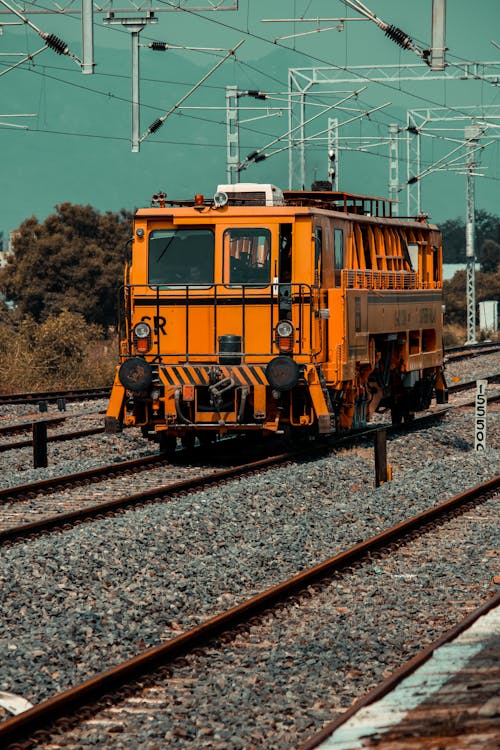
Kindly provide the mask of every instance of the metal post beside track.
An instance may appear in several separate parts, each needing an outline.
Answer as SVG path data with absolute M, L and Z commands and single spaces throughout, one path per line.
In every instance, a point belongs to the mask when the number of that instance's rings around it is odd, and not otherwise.
M 47 457 L 47 425 L 46 421 L 38 421 L 32 423 L 33 445 L 33 464 L 34 468 L 46 468 L 48 464 Z
M 387 463 L 386 439 L 387 435 L 385 428 L 384 430 L 380 430 L 375 433 L 374 445 L 375 453 L 375 483 L 377 487 L 387 482 L 389 478 Z

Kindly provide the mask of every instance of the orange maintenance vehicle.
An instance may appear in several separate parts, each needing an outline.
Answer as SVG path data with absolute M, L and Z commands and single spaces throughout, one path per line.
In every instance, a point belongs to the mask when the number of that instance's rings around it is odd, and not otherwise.
M 389 200 L 324 190 L 282 191 L 269 184 L 220 185 L 212 199 L 197 194 L 192 201 L 171 200 L 164 194 L 155 195 L 151 207 L 138 210 L 134 218 L 131 262 L 125 268 L 119 364 L 106 416 L 106 431 L 117 432 L 124 426 L 140 426 L 144 435 L 159 442 L 161 451 L 173 451 L 179 437 L 185 447 L 229 433 L 285 434 L 291 437 L 327 435 L 363 426 L 376 411 L 391 409 L 393 423 L 411 419 L 414 412 L 427 409 L 434 396 L 439 404 L 448 401 L 443 369 L 442 247 L 440 231 L 423 217 L 394 218 Z

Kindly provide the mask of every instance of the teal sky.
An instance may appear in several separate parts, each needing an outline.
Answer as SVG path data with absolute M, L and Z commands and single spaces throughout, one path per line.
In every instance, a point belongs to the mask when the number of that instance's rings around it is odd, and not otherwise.
M 229 85 L 275 93 L 268 106 L 285 108 L 289 68 L 322 66 L 401 65 L 421 62 L 414 53 L 399 48 L 373 23 L 365 21 L 346 23 L 344 31 L 326 31 L 273 43 L 276 37 L 312 29 L 313 25 L 261 23 L 263 18 L 356 17 L 356 13 L 337 0 L 239 0 L 239 11 L 203 14 L 182 11 L 159 14 L 159 23 L 145 28 L 140 37 L 143 44 L 159 39 L 170 44 L 232 48 L 243 38 L 245 44 L 184 104 L 204 108 L 178 111 L 142 143 L 140 153 L 131 153 L 130 34 L 120 28 L 103 26 L 102 16 L 96 15 L 95 48 L 96 75 L 82 75 L 76 63 L 49 50 L 0 78 L 0 137 L 2 141 L 0 230 L 6 235 L 32 214 L 42 222 L 58 202 L 90 204 L 101 211 L 137 208 L 148 204 L 153 193 L 164 189 L 171 197 L 186 198 L 200 192 L 212 196 L 218 183 L 226 182 L 225 86 Z M 442 107 L 459 114 L 467 107 L 497 105 L 497 129 L 490 128 L 484 138 L 476 184 L 476 207 L 500 215 L 500 139 L 487 146 L 492 134 L 500 135 L 500 88 L 484 80 L 407 82 L 379 85 L 360 78 L 359 83 L 336 85 L 337 96 L 325 93 L 333 87 L 313 87 L 309 102 L 329 106 L 352 90 L 367 87 L 350 105 L 357 111 L 332 112 L 318 119 L 308 134 L 326 129 L 328 116 L 337 116 L 340 122 L 389 102 L 385 108 L 340 129 L 343 136 L 374 138 L 366 153 L 359 153 L 357 141 L 343 142 L 355 150 L 342 150 L 339 155 L 340 190 L 388 196 L 388 165 L 387 124 L 405 125 L 407 110 Z M 140 49 L 141 78 L 140 134 L 182 97 L 223 55 L 180 51 L 156 52 L 144 47 Z M 466 61 L 500 61 L 500 25 L 500 0 L 448 0 L 446 35 L 448 64 Z M 465 215 L 465 175 L 439 170 L 421 180 L 422 208 L 437 222 Z M 423 48 L 430 46 L 432 0 L 368 0 L 365 4 L 385 22 L 399 26 Z M 242 158 L 288 131 L 288 117 L 284 114 L 241 124 L 240 136 Z M 44 31 L 60 36 L 79 57 L 81 53 L 80 16 L 30 15 L 31 20 Z M 269 182 L 288 188 L 288 155 L 285 151 L 243 171 L 241 181 Z M 4 26 L 0 41 L 0 52 L 32 53 L 43 45 L 39 36 L 28 27 Z M 422 139 L 422 163 L 427 168 L 458 146 L 444 137 L 461 139 L 466 122 L 456 122 L 457 131 Z M 326 143 L 308 144 L 306 155 L 306 182 L 326 178 Z M 400 184 L 406 181 L 406 146 L 400 145 Z M 242 114 L 242 120 L 264 114 L 262 102 L 258 111 Z M 34 113 L 36 117 L 8 119 L 4 115 Z M 15 60 L 1 55 L 0 72 Z M 26 124 L 28 131 L 7 127 L 5 123 Z M 401 192 L 401 213 L 406 214 L 406 192 Z M 245 97 L 241 106 L 258 103 Z M 0 24 L 15 19 L 0 15 Z

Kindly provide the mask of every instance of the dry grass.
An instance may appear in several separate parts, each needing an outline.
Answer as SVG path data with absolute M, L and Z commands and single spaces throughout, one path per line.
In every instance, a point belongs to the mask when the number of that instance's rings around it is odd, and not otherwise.
M 445 348 L 463 345 L 467 338 L 467 333 L 466 328 L 457 324 L 449 324 L 444 326 L 443 331 L 443 340 Z
M 51 390 L 66 388 L 104 387 L 112 384 L 118 356 L 117 340 L 105 339 L 100 328 L 86 323 L 82 316 L 64 310 L 59 316 L 54 316 L 39 324 L 28 318 L 16 319 L 13 315 L 0 323 L 0 393 Z

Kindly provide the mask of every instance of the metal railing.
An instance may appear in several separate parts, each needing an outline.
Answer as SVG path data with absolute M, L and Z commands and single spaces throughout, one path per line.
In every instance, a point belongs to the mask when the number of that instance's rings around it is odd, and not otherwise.
M 220 321 L 222 308 L 230 306 L 233 312 L 234 333 L 241 336 L 241 359 L 276 356 L 279 352 L 275 339 L 275 327 L 282 318 L 290 319 L 294 327 L 294 355 L 311 355 L 313 351 L 313 326 L 316 319 L 313 308 L 313 288 L 307 284 L 274 284 L 263 286 L 241 284 L 179 285 L 167 288 L 163 285 L 131 284 L 121 288 L 125 305 L 120 324 L 121 338 L 126 344 L 126 350 L 121 352 L 124 357 L 134 353 L 132 326 L 142 318 L 138 311 L 145 310 L 154 331 L 152 346 L 146 354 L 156 361 L 174 358 L 178 361 L 192 362 L 216 360 L 221 353 L 219 339 L 228 330 L 221 330 Z M 195 310 L 203 309 L 213 317 L 213 334 L 205 349 L 198 351 L 193 350 L 192 342 L 194 338 L 193 321 Z M 166 318 L 165 311 L 170 308 L 183 309 L 184 335 L 177 331 L 178 350 L 166 349 L 166 337 L 162 335 L 162 325 Z M 253 325 L 252 338 L 262 342 L 262 346 L 258 348 L 248 346 L 248 331 Z M 255 336 L 255 326 L 263 329 Z

